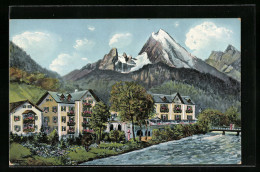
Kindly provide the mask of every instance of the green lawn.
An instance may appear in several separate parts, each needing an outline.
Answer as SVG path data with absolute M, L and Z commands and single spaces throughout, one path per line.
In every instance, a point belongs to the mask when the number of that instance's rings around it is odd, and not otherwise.
M 38 87 L 32 85 L 22 84 L 14 83 L 10 83 L 9 86 L 9 102 L 14 102 L 28 99 L 34 103 L 36 103 L 39 99 L 45 92 L 46 91 Z

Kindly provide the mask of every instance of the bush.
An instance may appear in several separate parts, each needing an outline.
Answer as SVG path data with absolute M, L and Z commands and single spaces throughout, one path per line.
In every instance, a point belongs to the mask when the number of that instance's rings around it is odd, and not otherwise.
M 75 151 L 70 151 L 67 155 L 69 159 L 70 157 L 70 160 L 75 161 L 83 162 L 93 158 L 97 156 L 93 153 L 89 152 L 86 152 L 83 148 Z
M 114 130 L 112 130 L 109 135 L 112 142 L 113 141 L 117 142 L 121 141 L 125 141 L 125 135 L 124 131 Z
M 110 141 L 109 133 L 105 132 L 104 132 L 102 136 L 103 140 L 108 142 L 109 141 Z
M 9 158 L 10 156 L 10 161 L 13 162 L 17 161 L 18 160 L 22 160 L 23 158 L 31 155 L 30 149 L 27 148 L 18 143 L 13 143 L 10 145 Z
M 51 145 L 56 145 L 59 141 L 59 137 L 57 131 L 54 129 L 47 137 L 50 144 L 51 142 Z
M 80 133 L 78 137 L 76 137 L 76 141 L 74 142 L 78 145 L 81 145 L 82 141 L 82 135 Z
M 96 148 L 92 148 L 89 152 L 95 154 L 99 157 L 106 157 L 104 156 L 114 155 L 118 154 L 115 150 L 105 149 Z
M 49 157 L 47 158 L 39 156 L 35 156 L 31 158 L 27 158 L 26 161 L 21 164 L 21 165 L 34 166 L 46 166 L 50 165 L 48 166 L 55 165 L 64 165 L 62 161 L 61 162 L 61 158 L 53 157 Z

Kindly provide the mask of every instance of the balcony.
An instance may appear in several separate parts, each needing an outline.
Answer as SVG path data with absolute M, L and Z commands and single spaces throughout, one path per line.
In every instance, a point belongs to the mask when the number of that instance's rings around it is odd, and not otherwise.
M 86 122 L 82 122 L 82 127 L 85 127 L 90 126 L 89 122 L 85 121 Z
M 194 112 L 190 109 L 188 109 L 187 108 L 186 113 L 192 113 Z
M 160 108 L 160 112 L 169 112 L 169 111 L 168 107 L 163 106 L 163 107 Z
M 27 117 L 23 119 L 23 123 L 34 123 L 34 117 Z
M 23 132 L 34 132 L 35 130 L 35 128 L 31 127 L 24 127 L 23 130 Z
M 67 122 L 67 126 L 74 126 L 75 125 L 75 121 L 69 121 L 71 122 Z
M 90 111 L 83 111 L 82 114 L 83 117 L 91 117 L 92 112 Z
M 75 112 L 71 110 L 72 111 L 67 112 L 67 116 L 75 116 Z

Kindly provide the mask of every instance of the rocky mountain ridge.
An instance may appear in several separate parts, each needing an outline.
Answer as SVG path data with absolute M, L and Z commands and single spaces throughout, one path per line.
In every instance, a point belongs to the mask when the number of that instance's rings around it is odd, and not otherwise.
M 224 52 L 220 51 L 212 51 L 208 59 L 205 60 L 205 62 L 212 66 L 221 72 L 239 81 L 241 81 L 241 54 L 234 46 L 230 45 L 228 45 L 228 46 Z

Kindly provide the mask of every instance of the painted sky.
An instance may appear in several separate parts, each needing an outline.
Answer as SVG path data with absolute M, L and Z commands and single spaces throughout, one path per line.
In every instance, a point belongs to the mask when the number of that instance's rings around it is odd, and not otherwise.
M 75 69 L 79 69 L 88 63 L 92 63 L 102 58 L 109 52 L 111 48 L 116 47 L 119 54 L 125 53 L 134 57 L 137 56 L 142 47 L 148 39 L 152 32 L 157 32 L 160 28 L 169 33 L 179 44 L 194 55 L 204 60 L 209 56 L 212 50 L 218 51 L 224 51 L 228 44 L 235 46 L 239 51 L 241 47 L 240 35 L 241 31 L 240 27 L 241 21 L 237 18 L 231 19 L 105 19 L 50 19 L 42 20 L 36 19 L 16 20 L 10 19 L 10 26 L 9 39 L 24 50 L 38 63 L 42 66 L 46 68 L 57 72 L 63 76 Z

